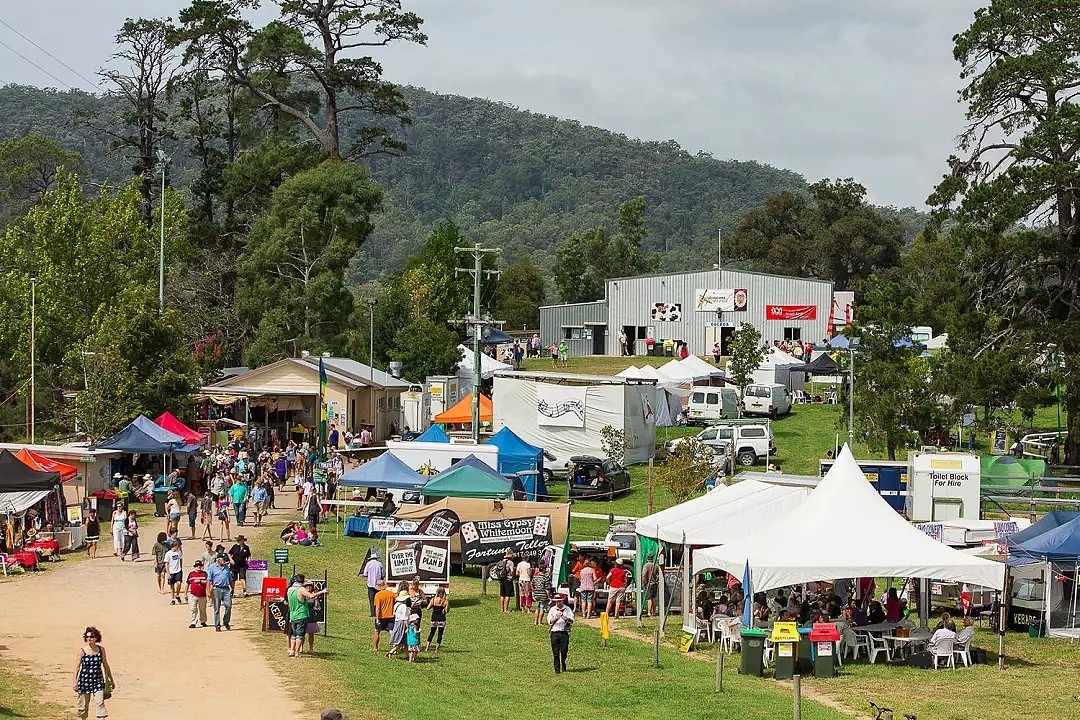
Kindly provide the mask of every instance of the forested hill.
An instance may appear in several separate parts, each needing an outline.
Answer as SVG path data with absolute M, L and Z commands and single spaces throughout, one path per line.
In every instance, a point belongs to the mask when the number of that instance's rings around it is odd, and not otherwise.
M 759 207 L 768 195 L 783 189 L 803 191 L 807 184 L 800 175 L 751 161 L 718 160 L 706 154 L 691 154 L 672 142 L 645 142 L 569 120 L 523 111 L 506 104 L 406 88 L 413 124 L 404 133 L 410 148 L 404 157 L 379 156 L 367 161 L 376 179 L 386 188 L 387 206 L 354 266 L 359 281 L 401 266 L 439 219 L 454 218 L 471 238 L 503 248 L 505 258 L 526 251 L 544 268 L 549 268 L 554 245 L 571 234 L 612 220 L 619 204 L 638 195 L 646 196 L 651 236 L 647 248 L 664 252 L 661 263 L 664 268 L 691 268 L 714 262 L 717 228 L 734 229 L 742 212 Z M 121 180 L 129 173 L 128 163 L 110 151 L 107 138 L 74 120 L 75 111 L 99 108 L 108 100 L 77 92 L 62 92 L 10 85 L 0 89 L 0 140 L 38 130 L 81 154 L 97 180 Z M 184 187 L 184 175 L 173 175 L 173 186 Z M 185 163 L 178 150 L 171 153 L 181 170 Z

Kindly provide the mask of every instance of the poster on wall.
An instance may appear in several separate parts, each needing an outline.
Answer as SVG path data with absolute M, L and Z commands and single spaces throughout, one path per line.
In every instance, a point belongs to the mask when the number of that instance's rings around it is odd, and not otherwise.
M 448 583 L 450 572 L 450 538 L 421 535 L 399 536 L 386 539 L 386 579 L 388 583 L 396 583 L 402 581 L 410 581 L 417 577 L 422 582 Z
M 651 317 L 652 321 L 669 322 L 677 322 L 682 321 L 682 303 L 669 303 L 657 302 L 652 304 Z
M 582 428 L 585 424 L 585 410 L 586 388 L 582 386 L 565 386 L 546 383 L 538 383 L 537 388 L 537 424 L 541 426 L 575 427 Z
M 695 293 L 695 311 L 702 312 L 743 312 L 747 310 L 748 295 L 746 288 L 735 288 L 733 289 L 697 289 Z
M 773 320 L 798 321 L 803 320 L 817 320 L 817 305 L 766 305 L 766 320 Z
M 463 563 L 486 565 L 503 559 L 508 549 L 529 558 L 536 558 L 541 556 L 545 548 L 552 543 L 551 522 L 550 515 L 518 518 L 505 518 L 497 520 L 465 522 L 460 526 Z

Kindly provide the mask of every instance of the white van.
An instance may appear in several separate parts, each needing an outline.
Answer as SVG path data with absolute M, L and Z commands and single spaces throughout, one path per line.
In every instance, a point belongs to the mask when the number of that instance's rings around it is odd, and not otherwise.
M 694 386 L 690 396 L 687 411 L 687 416 L 690 423 L 701 423 L 706 421 L 737 418 L 739 402 L 737 390 L 733 387 L 707 386 Z
M 785 386 L 777 383 L 753 384 L 745 386 L 743 396 L 743 411 L 745 415 L 763 415 L 774 419 L 779 416 L 789 413 L 792 408 L 792 396 Z

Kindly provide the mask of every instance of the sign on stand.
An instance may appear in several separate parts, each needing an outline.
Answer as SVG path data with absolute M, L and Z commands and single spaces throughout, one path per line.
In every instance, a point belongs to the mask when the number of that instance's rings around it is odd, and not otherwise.
M 273 552 L 273 562 L 279 565 L 279 577 L 283 575 L 283 565 L 288 564 L 289 562 L 289 548 L 275 548 Z
M 450 546 L 451 538 L 420 535 L 386 537 L 386 580 L 388 584 L 412 580 L 417 578 L 423 583 L 450 583 Z
M 246 578 L 246 592 L 254 594 L 261 594 L 263 585 L 268 576 L 268 562 L 265 560 L 248 559 Z
M 310 609 L 309 622 L 313 622 L 320 623 L 323 628 L 323 635 L 326 636 L 328 631 L 327 614 L 327 595 L 323 595 L 316 598 L 311 602 Z M 324 578 L 321 580 L 313 580 L 313 592 L 317 593 L 327 588 L 328 586 L 326 571 L 324 569 Z
M 289 624 L 289 614 L 287 601 L 283 599 L 276 599 L 269 602 L 266 607 L 264 630 L 272 632 L 285 632 Z

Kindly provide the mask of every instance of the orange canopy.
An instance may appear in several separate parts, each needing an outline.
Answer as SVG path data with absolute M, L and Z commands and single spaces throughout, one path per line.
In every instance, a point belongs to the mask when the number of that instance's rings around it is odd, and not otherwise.
M 471 392 L 452 407 L 434 417 L 434 422 L 452 424 L 472 424 L 472 408 L 473 396 Z M 481 393 L 479 412 L 481 422 L 491 422 L 493 418 L 493 408 L 491 399 Z
M 185 439 L 189 444 L 198 444 L 202 442 L 206 439 L 206 432 L 199 432 L 188 427 L 171 413 L 169 411 L 165 411 L 154 421 L 157 425 L 174 434 L 179 435 Z
M 78 471 L 76 467 L 44 457 L 26 448 L 21 448 L 15 455 L 16 458 L 32 469 L 45 472 L 58 472 L 62 483 L 77 477 Z

